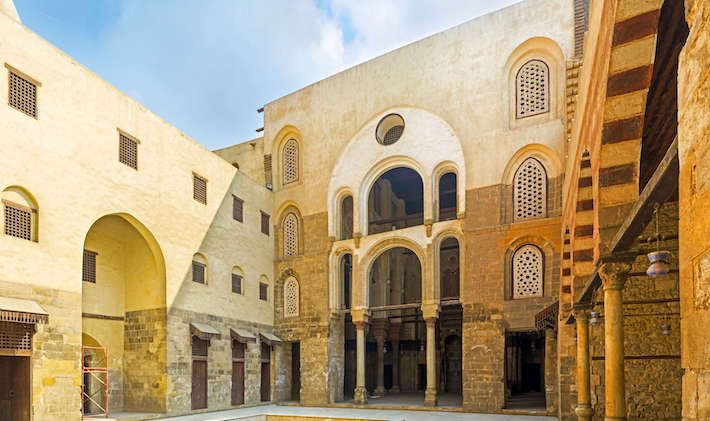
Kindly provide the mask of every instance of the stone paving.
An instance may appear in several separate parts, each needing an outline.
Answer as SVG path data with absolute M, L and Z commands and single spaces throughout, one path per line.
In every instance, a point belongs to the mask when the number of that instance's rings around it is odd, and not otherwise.
M 364 409 L 345 408 L 267 405 L 261 406 L 177 417 L 167 418 L 163 420 L 182 421 L 224 421 L 237 420 L 241 418 L 265 415 L 293 416 L 295 420 L 299 417 L 352 418 L 367 420 L 405 421 L 444 420 L 451 421 L 548 421 L 555 420 L 554 417 L 514 415 L 480 414 L 457 412 L 406 410 Z

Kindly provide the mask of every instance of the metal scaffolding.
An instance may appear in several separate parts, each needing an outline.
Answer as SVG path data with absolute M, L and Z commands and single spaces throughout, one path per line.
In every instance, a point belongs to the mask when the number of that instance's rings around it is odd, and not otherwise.
M 105 348 L 101 347 L 82 346 L 81 354 L 82 368 L 82 384 L 81 388 L 82 398 L 82 419 L 91 418 L 108 418 L 108 413 L 109 390 L 108 388 L 108 373 L 107 352 Z

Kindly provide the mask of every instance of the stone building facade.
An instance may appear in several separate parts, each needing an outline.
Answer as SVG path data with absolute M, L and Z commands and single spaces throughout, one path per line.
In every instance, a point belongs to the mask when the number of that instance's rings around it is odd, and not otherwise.
M 708 133 L 708 1 L 693 0 L 527 0 L 395 50 L 264 105 L 263 137 L 211 152 L 112 87 L 21 25 L 11 0 L 0 1 L 0 58 L 7 81 L 0 93 L 0 132 L 5 150 L 0 167 L 3 233 L 0 239 L 0 410 L 12 420 L 66 420 L 104 411 L 185 414 L 274 401 L 295 401 L 305 405 L 357 405 L 411 402 L 472 412 L 550 414 L 563 419 L 710 420 L 707 342 L 708 307 L 705 157 Z M 649 270 L 648 253 L 662 259 Z

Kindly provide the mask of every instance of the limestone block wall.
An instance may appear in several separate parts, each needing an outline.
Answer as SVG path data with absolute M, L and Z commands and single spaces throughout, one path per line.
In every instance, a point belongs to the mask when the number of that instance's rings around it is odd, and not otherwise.
M 37 301 L 50 315 L 49 324 L 37 324 L 37 331 L 33 338 L 33 353 L 31 357 L 31 402 L 34 419 L 51 421 L 80 420 L 81 398 L 80 393 L 81 377 L 80 373 L 81 331 L 81 295 L 55 289 L 27 286 L 8 281 L 5 277 L 5 272 L 0 272 L 0 296 Z
M 559 234 L 561 230 L 559 216 L 514 223 L 506 221 L 511 201 L 507 198 L 511 190 L 502 184 L 467 191 L 468 208 L 464 222 L 464 240 L 467 253 L 461 295 L 464 313 L 463 324 L 463 397 L 464 407 L 469 410 L 492 412 L 499 411 L 504 407 L 505 392 L 504 351 L 506 330 L 535 330 L 534 315 L 557 299 L 559 290 L 561 246 Z M 545 258 L 543 297 L 514 300 L 510 299 L 510 284 L 512 277 L 510 262 L 512 251 L 524 244 L 534 244 L 543 251 Z M 547 408 L 552 413 L 557 407 L 557 365 L 546 356 L 546 373 Z M 556 359 L 556 339 L 551 338 L 549 353 Z M 559 203 L 560 189 L 552 190 L 551 203 Z
M 686 20 L 691 30 L 680 56 L 678 75 L 678 133 L 680 168 L 680 225 L 679 229 L 680 247 L 681 310 L 683 314 L 682 326 L 683 408 L 683 419 L 687 421 L 698 421 L 710 418 L 710 357 L 710 335 L 705 334 L 710 327 L 710 241 L 709 223 L 710 195 L 710 167 L 708 157 L 710 150 L 710 118 L 707 113 L 710 88 L 710 56 L 707 52 L 710 48 L 710 3 L 700 0 L 685 0 Z
M 229 319 L 234 326 L 254 324 L 265 328 L 273 322 L 273 301 L 258 300 L 258 278 L 268 279 L 270 296 L 273 291 L 273 238 L 260 233 L 260 210 L 270 214 L 274 194 L 104 81 L 23 26 L 0 13 L 0 37 L 3 41 L 0 60 L 39 82 L 37 119 L 8 106 L 7 82 L 0 85 L 0 129 L 4 145 L 15 151 L 0 161 L 0 190 L 20 185 L 37 201 L 37 243 L 0 235 L 0 282 L 16 286 L 0 291 L 0 295 L 37 300 L 49 313 L 50 323 L 39 330 L 34 350 L 39 355 L 32 363 L 32 400 L 36 419 L 78 419 L 80 410 L 82 311 L 96 315 L 85 325 L 113 338 L 109 354 L 117 357 L 110 366 L 113 410 L 123 401 L 124 407 L 187 412 L 189 392 L 189 335 L 184 332 L 189 321 L 154 320 L 153 315 L 129 312 L 156 310 L 156 305 L 145 305 L 144 297 L 159 295 L 162 312 L 185 311 Z M 98 219 L 120 213 L 144 238 L 151 237 L 143 260 L 154 261 L 161 280 L 159 288 L 149 288 L 145 282 L 129 289 L 140 306 L 121 308 L 122 294 L 106 289 L 99 272 L 98 288 L 86 288 L 90 292 L 81 300 L 83 285 L 81 278 L 82 252 L 89 230 Z M 216 344 L 213 354 L 223 353 L 211 374 L 213 405 L 225 407 L 224 369 L 228 363 L 226 348 Z M 138 139 L 138 170 L 120 163 L 117 156 L 119 129 Z M 196 251 L 208 256 L 207 285 L 191 282 L 190 263 Z M 207 179 L 207 204 L 193 200 L 193 172 Z M 126 336 L 112 334 L 119 328 L 93 322 L 105 316 L 124 318 L 128 328 Z M 236 265 L 244 273 L 244 294 L 231 293 L 231 275 Z M 232 194 L 244 199 L 244 222 L 237 222 L 232 216 Z M 169 336 L 167 343 L 155 342 L 154 335 Z M 5 81 L 10 70 L 2 66 L 0 76 Z M 120 370 L 125 384 L 119 384 Z
M 343 328 L 335 326 L 337 322 L 331 320 L 328 314 L 328 255 L 330 244 L 327 234 L 327 217 L 325 213 L 303 216 L 300 232 L 302 246 L 298 256 L 282 257 L 282 232 L 278 214 L 275 224 L 275 239 L 278 258 L 274 269 L 277 279 L 274 292 L 274 330 L 284 341 L 284 347 L 290 347 L 290 342 L 300 342 L 301 402 L 305 404 L 323 404 L 342 399 L 342 378 Z M 294 276 L 299 282 L 299 316 L 284 318 L 283 306 L 284 302 L 283 283 L 290 276 Z M 279 396 L 291 397 L 290 382 L 285 382 Z M 291 370 L 290 363 L 284 370 Z
M 505 327 L 500 314 L 491 314 L 481 305 L 463 305 L 463 336 L 462 340 L 463 360 L 463 405 L 466 410 L 477 412 L 499 412 L 504 404 L 504 381 Z
M 165 412 L 166 408 L 165 393 L 167 386 L 166 368 L 167 364 L 167 313 L 165 307 L 151 310 L 130 311 L 126 313 L 125 322 L 124 345 L 124 411 L 146 410 L 154 412 Z
M 167 342 L 167 413 L 174 415 L 191 413 L 191 370 L 192 364 L 190 322 L 196 322 L 208 324 L 220 332 L 220 337 L 211 339 L 208 355 L 208 411 L 231 408 L 232 349 L 230 328 L 246 329 L 258 335 L 259 331 L 272 332 L 272 326 L 173 308 L 168 311 L 167 322 L 168 335 Z M 245 358 L 245 404 L 255 404 L 260 402 L 261 367 L 261 351 L 259 339 L 257 341 L 248 343 Z M 275 372 L 274 358 L 272 354 L 272 366 L 271 370 L 273 391 Z

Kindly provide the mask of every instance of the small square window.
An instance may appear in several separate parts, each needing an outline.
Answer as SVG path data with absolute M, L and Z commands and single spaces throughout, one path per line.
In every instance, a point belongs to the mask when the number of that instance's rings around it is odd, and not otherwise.
M 8 88 L 9 105 L 18 110 L 23 112 L 28 115 L 35 118 L 37 117 L 37 85 L 28 79 L 10 70 L 9 75 Z
M 243 207 L 244 201 L 240 198 L 236 196 L 233 195 L 233 219 L 239 222 L 243 222 Z
M 232 273 L 232 291 L 233 293 L 242 294 L 242 286 L 243 278 L 242 276 L 238 274 Z
M 86 282 L 96 283 L 96 259 L 97 253 L 89 250 L 84 250 L 83 253 L 82 276 L 82 280 Z
M 259 299 L 265 301 L 269 300 L 268 299 L 268 285 L 260 281 L 259 286 Z
M 264 234 L 269 235 L 270 231 L 269 227 L 270 223 L 270 216 L 264 212 L 262 210 L 261 212 L 261 232 Z
M 197 283 L 204 284 L 206 283 L 205 280 L 206 265 L 196 261 L 192 261 L 192 280 Z
M 193 174 L 193 199 L 203 204 L 207 204 L 207 180 L 204 178 L 196 174 Z
M 119 133 L 119 162 L 124 164 L 134 169 L 138 170 L 137 157 L 137 152 L 138 142 L 123 134 L 124 133 Z

